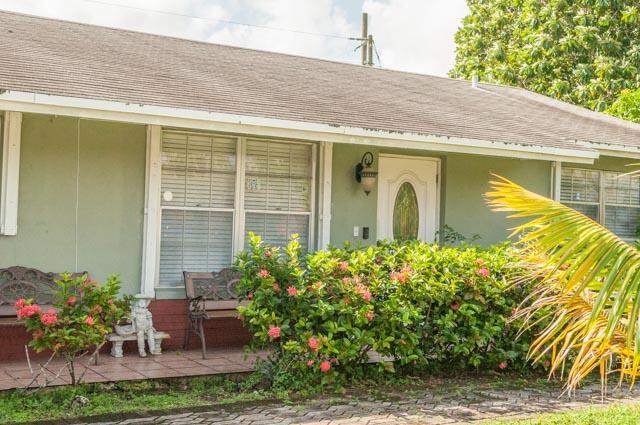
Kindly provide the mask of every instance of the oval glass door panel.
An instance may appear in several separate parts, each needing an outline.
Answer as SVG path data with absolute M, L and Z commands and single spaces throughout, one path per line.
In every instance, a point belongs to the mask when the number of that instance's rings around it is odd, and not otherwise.
M 404 182 L 400 187 L 396 196 L 393 212 L 393 233 L 394 239 L 403 240 L 408 240 L 417 239 L 419 227 L 419 208 L 416 193 L 412 184 L 408 182 Z

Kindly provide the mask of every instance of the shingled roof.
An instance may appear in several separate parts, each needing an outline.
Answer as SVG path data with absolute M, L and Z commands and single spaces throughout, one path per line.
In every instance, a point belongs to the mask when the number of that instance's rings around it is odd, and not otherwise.
M 535 94 L 522 89 L 484 84 L 474 89 L 467 81 L 353 65 L 330 61 L 221 45 L 44 18 L 0 11 L 0 90 L 5 90 L 171 107 L 184 109 L 387 131 L 395 134 L 410 133 L 581 150 L 588 149 L 576 141 L 640 147 L 640 126 Z

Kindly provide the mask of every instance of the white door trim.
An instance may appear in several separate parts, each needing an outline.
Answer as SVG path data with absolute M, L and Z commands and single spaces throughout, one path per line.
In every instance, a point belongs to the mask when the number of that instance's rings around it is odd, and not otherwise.
M 433 234 L 428 233 L 428 211 L 425 216 L 420 218 L 419 235 L 420 238 L 429 242 L 434 242 L 436 239 L 436 234 L 440 226 L 440 208 L 441 162 L 440 158 L 417 156 L 390 154 L 378 154 L 379 171 L 382 171 L 382 165 L 385 159 L 407 159 L 435 163 L 436 169 L 435 193 L 430 195 L 434 197 L 435 203 L 435 215 L 433 219 Z M 378 240 L 391 237 L 387 233 L 388 224 L 393 214 L 393 206 L 389 200 L 394 199 L 396 194 L 388 194 L 387 185 L 379 178 L 378 185 L 377 214 L 377 234 L 376 236 Z M 412 182 L 423 181 L 415 173 L 408 171 L 393 179 L 396 181 L 408 181 Z M 428 202 L 429 193 L 416 193 L 419 203 Z

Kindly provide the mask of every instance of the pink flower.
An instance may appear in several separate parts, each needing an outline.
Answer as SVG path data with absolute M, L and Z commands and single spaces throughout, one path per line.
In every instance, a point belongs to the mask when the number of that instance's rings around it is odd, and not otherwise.
M 16 300 L 15 305 L 16 309 L 19 309 L 23 308 L 26 304 L 26 300 L 23 298 L 19 298 L 21 299 Z
M 92 326 L 94 323 L 94 318 L 91 316 L 87 316 L 84 321 L 84 323 L 90 326 Z
M 507 368 L 508 365 L 506 361 L 502 361 L 499 365 L 499 368 L 503 370 Z
M 368 321 L 372 321 L 374 318 L 374 313 L 373 311 L 369 311 L 366 313 L 366 317 Z
M 264 255 L 266 258 L 270 258 L 272 255 L 271 251 L 265 251 Z
M 485 267 L 483 267 L 481 268 L 476 270 L 476 273 L 481 276 L 486 278 L 487 277 L 490 275 L 490 271 Z
M 247 298 L 250 300 L 252 300 L 254 296 L 253 293 L 254 292 L 250 292 L 247 294 Z
M 37 305 L 26 305 L 19 310 L 18 310 L 16 314 L 19 320 L 20 319 L 31 317 L 39 313 L 40 313 L 40 307 Z
M 75 304 L 77 300 L 78 299 L 74 296 L 69 296 L 66 302 L 67 304 L 71 306 Z
M 342 272 L 344 272 L 348 271 L 349 267 L 349 263 L 347 261 L 343 261 L 339 263 L 339 267 Z
M 274 290 L 274 291 L 278 292 L 280 291 L 280 287 L 278 283 L 276 282 L 274 282 L 272 286 Z
M 50 309 L 45 313 L 41 315 L 41 323 L 46 326 L 51 326 L 56 324 L 58 320 L 56 311 L 52 309 Z
M 265 279 L 266 278 L 270 276 L 270 275 L 269 271 L 265 269 L 261 269 L 258 273 L 258 277 Z
M 312 367 L 314 364 L 314 360 L 308 360 L 306 364 L 307 364 L 307 367 Z
M 287 289 L 288 294 L 291 296 L 295 296 L 299 293 L 298 292 L 297 288 L 293 287 L 294 286 L 289 286 Z
M 370 302 L 372 298 L 372 294 L 367 290 L 362 293 L 362 295 L 363 299 L 368 302 Z
M 110 305 L 114 304 L 114 301 L 111 299 L 110 299 L 106 302 Z
M 460 309 L 460 304 L 456 302 L 452 303 L 451 302 L 450 306 L 452 310 L 457 311 Z
M 269 335 L 272 339 L 276 339 L 280 337 L 281 333 L 281 331 L 280 327 L 274 326 L 270 326 L 268 333 L 268 337 Z
M 349 277 L 343 277 L 342 280 L 343 284 L 347 285 L 351 283 L 352 281 L 353 280 Z
M 407 279 L 407 275 L 405 273 L 395 272 L 395 271 L 390 273 L 390 278 L 392 281 L 396 281 L 400 283 L 405 283 Z
M 325 360 L 326 361 L 321 362 L 320 365 L 320 371 L 324 373 L 328 372 L 331 368 L 331 364 L 330 362 Z
M 313 351 L 317 352 L 319 348 L 319 342 L 315 337 L 311 337 L 308 341 L 308 345 Z
M 401 273 L 407 274 L 412 272 L 412 267 L 407 264 L 405 264 L 401 270 Z

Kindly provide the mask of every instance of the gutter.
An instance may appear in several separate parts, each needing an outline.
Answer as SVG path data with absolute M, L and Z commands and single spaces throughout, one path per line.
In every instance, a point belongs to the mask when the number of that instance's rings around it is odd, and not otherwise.
M 599 152 L 588 147 L 584 149 L 572 149 L 549 147 L 475 139 L 471 139 L 414 133 L 398 132 L 267 118 L 148 105 L 5 90 L 0 92 L 0 109 L 29 113 L 51 114 L 93 119 L 204 130 L 238 134 L 249 134 L 257 136 L 383 147 L 470 154 L 516 158 L 592 164 L 599 156 Z

